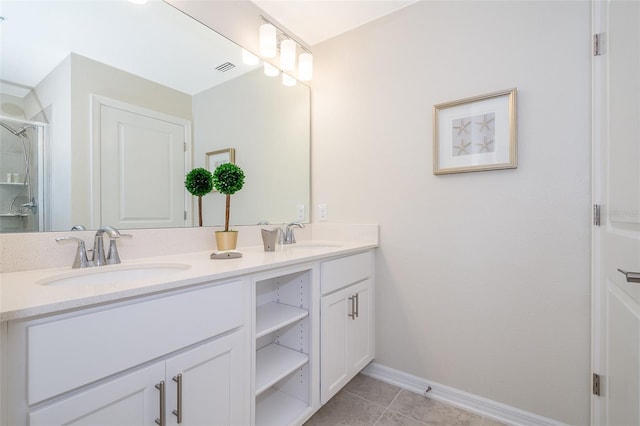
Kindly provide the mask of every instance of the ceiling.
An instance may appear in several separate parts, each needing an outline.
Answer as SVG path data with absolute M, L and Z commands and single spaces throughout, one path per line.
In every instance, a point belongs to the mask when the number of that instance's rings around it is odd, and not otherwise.
M 312 46 L 333 37 L 398 10 L 418 0 L 251 0 L 279 23 L 284 26 L 308 45 Z
M 189 94 L 195 94 L 255 68 L 242 64 L 240 48 L 209 29 L 159 0 L 153 0 L 142 6 L 123 0 L 89 1 L 59 0 L 0 0 L 0 15 L 6 19 L 0 22 L 0 93 L 21 97 L 34 87 L 72 52 L 79 54 Z M 411 4 L 416 0 L 253 0 L 258 7 L 309 46 L 316 44 Z M 228 60 L 237 66 L 232 72 L 220 73 L 214 69 Z

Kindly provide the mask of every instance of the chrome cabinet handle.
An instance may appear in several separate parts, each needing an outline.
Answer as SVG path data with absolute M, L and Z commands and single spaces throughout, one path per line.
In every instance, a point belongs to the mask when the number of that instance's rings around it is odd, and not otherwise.
M 155 388 L 159 390 L 160 400 L 160 417 L 155 419 L 155 423 L 161 426 L 166 426 L 165 413 L 165 382 L 161 381 L 160 383 L 155 385 Z
M 359 293 L 356 293 L 355 296 L 356 304 L 355 313 L 355 317 L 358 318 L 359 316 Z
M 179 374 L 171 379 L 177 383 L 177 409 L 172 410 L 172 412 L 177 418 L 177 422 L 179 425 L 182 421 L 182 374 Z
M 351 313 L 348 314 L 348 316 L 354 320 L 355 320 L 357 315 L 356 310 L 356 304 L 355 306 L 356 300 L 356 295 L 352 296 L 349 296 L 348 299 L 349 300 L 351 301 Z
M 625 275 L 626 281 L 630 283 L 640 283 L 640 272 L 631 272 L 625 271 L 621 269 L 618 269 L 618 271 Z

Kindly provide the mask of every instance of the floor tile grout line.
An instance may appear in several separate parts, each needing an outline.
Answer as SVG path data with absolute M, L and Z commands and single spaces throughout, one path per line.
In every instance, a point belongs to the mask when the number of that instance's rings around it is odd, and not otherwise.
M 381 414 L 374 424 L 373 426 L 374 426 L 378 425 L 381 420 L 384 416 L 390 409 L 390 408 L 393 403 L 397 398 L 401 391 L 401 388 L 399 388 L 394 397 L 385 408 L 385 409 Z
M 342 391 L 348 393 L 361 399 L 365 401 L 369 402 L 378 406 L 385 409 L 386 410 L 391 404 L 395 399 L 398 396 L 396 395 L 389 405 L 386 406 L 379 403 L 380 402 L 373 401 L 355 393 L 346 389 L 342 389 Z M 399 389 L 398 394 L 400 391 Z

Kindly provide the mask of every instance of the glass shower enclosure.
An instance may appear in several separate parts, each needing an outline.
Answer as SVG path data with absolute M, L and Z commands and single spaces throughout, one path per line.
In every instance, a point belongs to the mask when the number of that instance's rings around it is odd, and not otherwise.
M 43 147 L 46 125 L 41 123 L 10 118 L 0 117 L 0 233 L 21 232 L 35 232 L 43 230 L 44 226 L 43 219 L 40 209 L 43 204 L 42 178 L 43 162 Z

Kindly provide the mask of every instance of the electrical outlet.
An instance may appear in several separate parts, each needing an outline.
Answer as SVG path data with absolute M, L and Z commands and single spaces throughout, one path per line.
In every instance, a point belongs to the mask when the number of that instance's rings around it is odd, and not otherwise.
M 305 205 L 298 205 L 297 208 L 297 219 L 300 220 L 305 220 Z
M 328 207 L 326 203 L 323 203 L 318 205 L 319 219 L 321 221 L 327 221 L 328 219 Z

